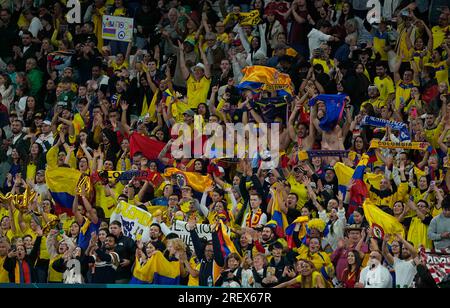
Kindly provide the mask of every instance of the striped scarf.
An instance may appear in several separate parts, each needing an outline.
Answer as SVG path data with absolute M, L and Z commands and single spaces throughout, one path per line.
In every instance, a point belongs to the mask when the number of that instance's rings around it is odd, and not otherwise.
M 20 261 L 17 260 L 15 268 L 15 283 L 18 284 L 24 283 L 29 284 L 31 283 L 31 271 L 29 266 L 27 262 L 24 259 L 21 263 Z M 21 278 L 21 270 L 20 265 L 22 268 L 23 276 L 24 276 L 24 280 L 22 283 Z

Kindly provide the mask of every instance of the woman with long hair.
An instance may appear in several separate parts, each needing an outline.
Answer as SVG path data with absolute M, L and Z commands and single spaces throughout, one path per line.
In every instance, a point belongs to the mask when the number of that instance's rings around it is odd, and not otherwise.
M 344 288 L 354 288 L 355 283 L 359 281 L 359 278 L 361 270 L 361 266 L 362 262 L 361 257 L 358 251 L 357 250 L 353 250 L 348 252 L 347 257 L 348 267 L 344 269 L 344 271 L 342 275 L 342 279 L 341 283 Z
M 26 104 L 25 109 L 23 116 L 23 120 L 26 128 L 32 126 L 34 119 L 35 114 L 39 112 L 36 99 L 32 96 L 28 96 L 26 100 Z
M 34 181 L 35 176 L 37 170 L 44 170 L 45 168 L 46 162 L 46 158 L 41 145 L 35 142 L 30 146 L 30 152 L 27 158 L 26 163 L 25 176 L 24 176 L 27 180 Z

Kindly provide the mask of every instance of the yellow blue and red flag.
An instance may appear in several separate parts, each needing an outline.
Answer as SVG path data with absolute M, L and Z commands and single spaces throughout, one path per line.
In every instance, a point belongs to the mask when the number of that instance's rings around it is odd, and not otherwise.
M 45 173 L 46 177 L 46 183 L 53 199 L 55 202 L 55 210 L 57 215 L 62 213 L 66 213 L 73 216 L 72 207 L 77 190 L 77 186 L 82 175 L 80 171 L 76 169 L 63 167 L 56 167 L 54 168 L 48 168 Z

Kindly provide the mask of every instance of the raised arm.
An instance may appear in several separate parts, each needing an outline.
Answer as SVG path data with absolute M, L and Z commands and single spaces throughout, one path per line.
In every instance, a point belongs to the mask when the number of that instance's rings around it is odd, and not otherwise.
M 210 79 L 211 75 L 211 71 L 210 64 L 208 61 L 207 57 L 203 49 L 203 48 L 200 47 L 199 50 L 200 50 L 200 54 L 202 59 L 202 61 L 205 67 L 205 77 L 208 79 Z M 204 42 L 202 41 L 204 40 L 200 40 L 200 43 Z M 187 79 L 186 77 L 185 79 Z
M 78 206 L 78 194 L 75 194 L 74 201 L 72 207 L 72 211 L 75 217 L 76 222 L 80 225 L 82 225 L 84 219 L 80 212 L 79 213 Z
M 186 80 L 189 78 L 190 74 L 189 70 L 186 64 L 184 52 L 184 46 L 182 42 L 178 41 L 179 53 L 179 55 L 180 67 L 183 79 Z M 206 75 L 206 72 L 205 73 Z
M 128 103 L 122 100 L 120 103 L 121 109 L 122 109 L 120 127 L 122 129 L 125 134 L 130 135 L 130 127 L 127 122 L 127 115 Z
M 85 186 L 82 186 L 81 191 L 81 196 L 83 204 L 86 210 L 86 215 L 93 224 L 97 224 L 98 222 L 98 217 L 90 202 L 86 196 Z
M 390 240 L 390 235 L 388 234 L 386 234 L 383 239 L 382 248 L 382 253 L 386 260 L 390 265 L 393 265 L 394 263 L 394 257 L 389 251 L 387 245 L 389 238 Z

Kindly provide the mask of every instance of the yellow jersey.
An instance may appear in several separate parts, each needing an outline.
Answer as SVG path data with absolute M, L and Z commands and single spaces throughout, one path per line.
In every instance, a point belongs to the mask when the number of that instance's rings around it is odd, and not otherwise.
M 188 76 L 187 83 L 187 91 L 188 103 L 191 108 L 197 108 L 200 103 L 204 103 L 207 101 L 207 97 L 211 83 L 211 79 L 207 78 L 204 76 L 198 81 L 194 78 L 192 74 Z
M 390 77 L 388 76 L 382 79 L 379 76 L 375 77 L 374 82 L 378 89 L 380 94 L 380 98 L 386 101 L 389 95 L 395 93 L 394 83 Z
M 414 87 L 418 87 L 419 85 L 418 83 L 414 81 L 407 83 L 403 82 L 403 80 L 399 80 L 396 85 L 395 106 L 396 109 L 398 110 L 403 99 L 404 106 L 406 106 L 406 101 L 410 98 L 411 94 L 411 89 Z
M 435 64 L 437 63 L 429 62 L 431 63 L 427 64 L 435 69 L 435 74 L 438 84 L 442 82 L 445 82 L 449 87 L 449 80 L 448 82 L 449 77 L 448 73 L 449 67 L 446 61 L 445 60 Z
M 382 99 L 379 97 L 375 99 L 370 99 L 363 102 L 361 106 L 361 108 L 362 108 L 367 105 L 371 105 L 376 109 L 380 109 L 385 106 L 386 106 L 386 100 Z
M 326 61 L 321 59 L 318 59 L 314 58 L 312 64 L 313 66 L 317 64 L 319 64 L 323 67 L 324 71 L 324 73 L 329 74 L 330 70 L 330 68 Z M 330 59 L 329 61 L 332 68 L 336 67 L 334 61 Z
M 387 61 L 388 59 L 388 55 L 386 51 L 383 49 L 385 48 L 387 44 L 388 36 L 387 32 L 383 33 L 381 33 L 377 32 L 374 36 L 373 41 L 373 48 L 375 52 L 374 55 L 379 54 L 382 61 Z
M 305 205 L 309 198 L 308 197 L 308 193 L 306 188 L 304 184 L 302 183 L 297 182 L 295 178 L 292 175 L 287 178 L 287 180 L 291 187 L 291 192 L 297 194 L 298 197 L 297 208 L 300 209 Z
M 3 267 L 4 262 L 6 258 L 6 256 L 2 257 L 0 257 L 0 283 L 9 283 L 9 280 L 8 271 L 6 271 Z
M 433 41 L 433 49 L 435 49 L 441 46 L 444 41 L 446 32 L 448 32 L 450 28 L 450 26 L 447 26 L 443 28 L 438 25 L 433 27 L 432 26 L 431 33 L 432 31 Z

